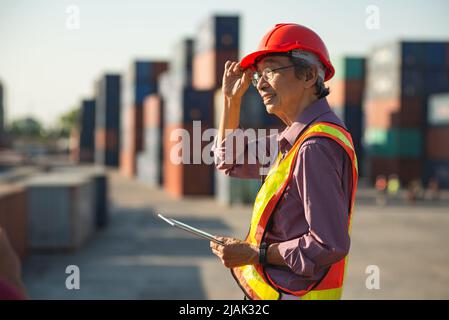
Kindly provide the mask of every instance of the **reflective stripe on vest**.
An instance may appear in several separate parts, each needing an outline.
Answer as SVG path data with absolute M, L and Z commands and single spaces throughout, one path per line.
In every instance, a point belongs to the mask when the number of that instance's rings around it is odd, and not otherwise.
M 292 176 L 299 150 L 304 141 L 312 137 L 326 137 L 334 140 L 345 150 L 351 160 L 352 168 L 352 180 L 351 201 L 348 214 L 348 234 L 351 230 L 351 221 L 355 200 L 358 178 L 357 160 L 350 134 L 342 128 L 334 124 L 325 122 L 320 122 L 313 125 L 302 134 L 282 161 L 280 152 L 275 163 L 270 170 L 263 184 L 256 197 L 254 205 L 250 228 L 246 241 L 253 245 L 260 245 L 265 235 L 267 225 L 273 212 Z M 327 273 L 320 281 L 309 286 L 306 290 L 294 291 L 281 287 L 265 273 L 261 265 L 246 265 L 241 267 L 233 268 L 231 272 L 241 288 L 250 299 L 259 300 L 275 300 L 280 298 L 280 292 L 285 292 L 295 296 L 302 300 L 329 299 L 341 299 L 345 269 L 348 256 L 331 265 Z

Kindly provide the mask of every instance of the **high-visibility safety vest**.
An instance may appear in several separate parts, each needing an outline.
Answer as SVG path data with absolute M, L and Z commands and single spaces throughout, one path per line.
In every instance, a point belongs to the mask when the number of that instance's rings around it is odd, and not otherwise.
M 351 229 L 351 219 L 354 205 L 358 179 L 358 169 L 357 160 L 351 136 L 345 129 L 332 123 L 324 122 L 319 122 L 312 125 L 302 133 L 282 161 L 280 152 L 275 163 L 270 170 L 263 184 L 256 197 L 254 205 L 250 229 L 246 239 L 248 243 L 259 246 L 263 242 L 270 220 L 278 202 L 281 198 L 286 187 L 292 177 L 299 150 L 304 141 L 312 137 L 326 137 L 334 140 L 347 152 L 352 164 L 352 180 L 351 201 L 348 214 L 348 235 Z M 276 300 L 280 298 L 282 292 L 295 296 L 302 300 L 332 300 L 341 298 L 347 256 L 331 265 L 324 277 L 304 290 L 294 291 L 282 287 L 269 277 L 261 264 L 240 266 L 231 270 L 232 274 L 247 297 L 254 300 Z

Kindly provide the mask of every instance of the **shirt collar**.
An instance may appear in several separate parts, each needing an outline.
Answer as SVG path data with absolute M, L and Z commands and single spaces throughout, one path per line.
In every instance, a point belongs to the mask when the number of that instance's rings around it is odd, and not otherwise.
M 307 126 L 311 124 L 317 118 L 331 110 L 326 98 L 322 98 L 315 101 L 307 107 L 289 127 L 285 128 L 283 132 L 279 135 L 278 140 L 281 150 L 285 149 L 287 146 L 287 142 L 290 146 L 293 146 L 297 138 Z

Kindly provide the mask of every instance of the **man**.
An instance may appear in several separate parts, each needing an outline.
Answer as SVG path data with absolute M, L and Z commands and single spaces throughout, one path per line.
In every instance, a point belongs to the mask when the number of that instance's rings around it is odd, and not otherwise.
M 345 126 L 331 110 L 325 97 L 330 92 L 323 83 L 332 77 L 334 72 L 326 47 L 318 35 L 306 27 L 296 24 L 278 24 L 264 36 L 257 51 L 243 58 L 241 63 L 227 61 L 223 78 L 224 108 L 215 145 L 213 149 L 217 168 L 226 174 L 235 177 L 258 178 L 263 161 L 256 154 L 250 155 L 249 143 L 261 144 L 262 140 L 246 141 L 243 154 L 237 154 L 228 142 L 241 140 L 242 131 L 238 129 L 240 112 L 246 112 L 240 101 L 252 81 L 262 97 L 268 113 L 276 115 L 286 124 L 285 130 L 276 137 L 279 153 L 277 160 L 271 167 L 255 201 L 249 234 L 245 241 L 231 238 L 219 237 L 226 245 L 210 244 L 212 250 L 231 271 L 248 299 L 337 299 L 341 297 L 346 258 L 350 245 L 349 230 L 357 183 L 357 162 L 351 137 Z M 236 162 L 243 156 L 256 157 L 256 164 Z

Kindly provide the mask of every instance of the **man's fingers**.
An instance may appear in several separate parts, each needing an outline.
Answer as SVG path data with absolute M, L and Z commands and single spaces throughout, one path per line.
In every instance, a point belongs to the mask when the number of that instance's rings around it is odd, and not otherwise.
M 225 66 L 225 71 L 226 73 L 229 69 L 229 68 L 231 65 L 232 64 L 231 61 L 227 60 L 229 61 L 226 61 Z

